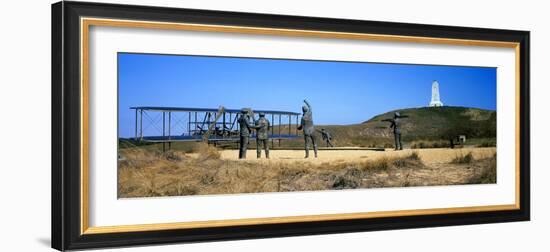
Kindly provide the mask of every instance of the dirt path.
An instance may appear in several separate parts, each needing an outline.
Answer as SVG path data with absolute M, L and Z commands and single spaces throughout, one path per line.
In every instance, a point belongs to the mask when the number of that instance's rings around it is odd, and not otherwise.
M 465 154 L 471 152 L 475 159 L 480 159 L 490 157 L 496 152 L 496 147 L 489 147 L 487 148 L 473 148 L 451 149 L 444 148 L 442 149 L 421 149 L 397 151 L 390 149 L 383 151 L 357 150 L 319 150 L 318 159 L 311 158 L 313 151 L 310 151 L 310 158 L 308 161 L 315 163 L 332 162 L 349 162 L 374 159 L 385 157 L 389 158 L 398 157 L 404 157 L 410 155 L 414 150 L 418 153 L 424 163 L 431 164 L 448 163 L 458 155 Z M 266 160 L 263 151 L 261 160 L 256 158 L 256 150 L 248 150 L 246 162 L 286 162 L 303 161 L 305 153 L 303 150 L 270 150 L 270 160 Z M 222 150 L 221 153 L 221 158 L 227 160 L 238 160 L 238 150 Z

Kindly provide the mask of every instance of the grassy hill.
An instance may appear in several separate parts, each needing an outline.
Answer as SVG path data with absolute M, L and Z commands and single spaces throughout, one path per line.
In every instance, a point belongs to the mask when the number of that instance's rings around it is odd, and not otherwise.
M 414 138 L 420 137 L 423 138 L 437 138 L 450 128 L 456 127 L 460 127 L 461 134 L 465 134 L 471 137 L 496 137 L 496 111 L 473 108 L 444 106 L 446 107 L 432 107 L 414 108 L 392 111 L 376 116 L 362 124 L 368 128 L 377 128 L 381 126 L 386 126 L 390 123 L 380 121 L 383 119 L 393 117 L 394 111 L 410 117 L 402 120 L 403 124 L 402 129 L 404 134 Z
M 402 109 L 388 112 L 376 116 L 360 124 L 353 125 L 339 126 L 334 125 L 318 126 L 326 128 L 334 136 L 334 140 L 339 146 L 347 145 L 377 147 L 385 146 L 388 147 L 393 143 L 393 137 L 391 129 L 389 127 L 390 123 L 381 121 L 384 119 L 393 118 L 394 112 L 398 112 L 402 115 L 406 115 L 409 117 L 402 119 L 402 134 L 403 140 L 409 142 L 431 140 L 429 141 L 446 140 L 449 135 L 466 135 L 468 139 L 494 139 L 496 136 L 496 111 L 473 108 L 444 106 L 445 107 L 427 107 Z

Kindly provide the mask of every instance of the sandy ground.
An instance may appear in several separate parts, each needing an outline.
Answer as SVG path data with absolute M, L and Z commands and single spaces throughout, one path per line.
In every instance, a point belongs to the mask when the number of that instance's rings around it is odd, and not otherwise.
M 458 155 L 471 152 L 476 159 L 491 157 L 496 151 L 496 147 L 490 147 L 486 148 L 470 148 L 450 149 L 446 148 L 436 149 L 422 149 L 395 151 L 392 149 L 386 149 L 386 151 L 356 150 L 319 150 L 317 159 L 313 158 L 313 152 L 311 149 L 309 161 L 314 163 L 333 162 L 348 162 L 381 158 L 384 157 L 392 158 L 390 157 L 406 156 L 414 151 L 419 154 L 423 162 L 429 164 L 448 163 Z M 270 160 L 265 160 L 265 154 L 262 150 L 262 159 L 256 159 L 256 150 L 248 150 L 246 162 L 291 162 L 304 160 L 305 152 L 302 150 L 270 150 Z M 228 160 L 238 160 L 238 150 L 221 150 L 221 158 Z

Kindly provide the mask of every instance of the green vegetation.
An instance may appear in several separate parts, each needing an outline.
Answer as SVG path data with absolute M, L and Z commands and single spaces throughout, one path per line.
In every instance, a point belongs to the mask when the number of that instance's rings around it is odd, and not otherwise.
M 470 141 L 468 143 L 477 147 L 496 147 L 496 138 L 480 138 L 478 139 L 473 139 Z
M 374 117 L 363 124 L 369 128 L 374 129 L 382 127 L 388 127 L 387 122 L 381 122 L 382 119 L 391 118 L 394 112 L 398 111 L 403 115 L 410 117 L 402 120 L 403 125 L 402 128 L 404 139 L 409 141 L 418 139 L 433 140 L 447 139 L 449 135 L 455 136 L 458 135 L 465 135 L 469 138 L 492 138 L 496 137 L 496 111 L 485 110 L 473 108 L 443 106 L 445 107 L 430 107 L 414 108 L 391 111 Z
M 354 125 L 338 126 L 326 125 L 328 126 L 319 126 L 325 128 L 333 135 L 334 143 L 338 146 L 349 146 L 380 147 L 391 148 L 393 145 L 393 135 L 388 123 L 381 120 L 393 117 L 394 112 L 398 111 L 403 115 L 410 116 L 402 120 L 402 134 L 405 145 L 411 148 L 445 148 L 450 147 L 450 139 L 460 135 L 466 135 L 466 145 L 473 145 L 481 147 L 492 147 L 496 146 L 496 111 L 473 108 L 443 106 L 445 107 L 428 107 L 404 109 L 393 111 L 378 115 L 363 123 Z

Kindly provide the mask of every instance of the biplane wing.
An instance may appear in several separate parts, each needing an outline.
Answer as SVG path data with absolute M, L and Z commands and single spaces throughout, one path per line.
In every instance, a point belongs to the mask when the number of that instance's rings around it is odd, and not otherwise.
M 135 110 L 135 133 L 134 140 L 139 141 L 159 143 L 190 141 L 226 142 L 239 141 L 239 126 L 237 119 L 241 113 L 241 109 L 228 109 L 223 107 L 217 108 L 167 107 L 136 106 L 129 109 Z M 300 113 L 286 111 L 266 110 L 254 110 L 254 114 L 265 113 L 267 119 L 271 121 L 271 126 L 270 138 L 277 140 L 298 138 L 298 133 L 297 126 Z M 255 139 L 255 135 L 252 135 L 251 139 Z

